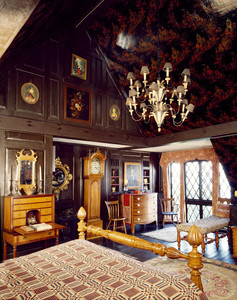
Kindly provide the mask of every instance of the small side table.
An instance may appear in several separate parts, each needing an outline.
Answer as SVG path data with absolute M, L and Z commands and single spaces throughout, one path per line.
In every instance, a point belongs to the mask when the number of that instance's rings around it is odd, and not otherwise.
M 232 257 L 237 258 L 237 226 L 231 226 L 232 233 L 233 243 L 233 252 Z

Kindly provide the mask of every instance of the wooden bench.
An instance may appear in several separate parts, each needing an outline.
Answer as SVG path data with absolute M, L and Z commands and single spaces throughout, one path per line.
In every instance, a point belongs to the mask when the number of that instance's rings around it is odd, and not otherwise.
M 176 229 L 177 227 L 177 236 L 178 248 L 180 248 L 181 240 L 186 240 L 187 242 L 187 234 L 183 237 L 181 237 L 180 232 L 188 232 L 192 226 L 192 225 L 196 225 L 198 228 L 202 236 L 202 250 L 203 256 L 205 253 L 205 245 L 215 242 L 216 243 L 216 247 L 218 250 L 219 246 L 219 239 L 225 237 L 228 233 L 229 235 L 229 223 L 230 219 L 229 218 L 225 218 L 219 217 L 212 215 L 214 216 L 207 217 L 194 222 L 188 223 L 177 224 Z M 208 236 L 206 235 L 210 233 L 215 233 L 215 238 L 207 237 Z M 227 228 L 226 232 L 220 232 L 220 230 L 226 228 Z

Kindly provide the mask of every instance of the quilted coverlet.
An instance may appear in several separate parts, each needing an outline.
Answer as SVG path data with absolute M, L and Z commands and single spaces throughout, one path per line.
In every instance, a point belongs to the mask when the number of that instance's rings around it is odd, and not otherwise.
M 206 299 L 203 293 L 188 278 L 178 275 L 172 275 L 167 272 L 160 271 L 123 255 L 115 251 L 95 244 L 85 240 L 74 240 L 69 242 L 48 248 L 28 255 L 13 259 L 8 260 L 0 264 L 0 299 L 46 299 L 50 300 L 63 299 L 158 299 L 174 299 L 178 300 L 193 299 Z

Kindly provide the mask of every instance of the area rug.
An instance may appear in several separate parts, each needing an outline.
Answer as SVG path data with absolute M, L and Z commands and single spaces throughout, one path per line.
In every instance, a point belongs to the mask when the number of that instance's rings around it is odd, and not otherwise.
M 176 242 L 177 240 L 177 232 L 176 227 L 172 226 L 173 227 L 168 227 L 166 228 L 153 231 L 144 233 L 141 233 L 141 235 L 150 237 L 156 239 L 168 242 Z
M 203 257 L 203 267 L 201 270 L 202 275 L 201 275 L 203 287 L 205 293 L 208 299 L 212 299 L 237 300 L 237 266 L 230 264 L 207 258 Z M 166 257 L 161 257 L 159 256 L 145 262 L 147 264 L 165 272 L 175 273 L 176 274 L 185 275 L 190 279 L 190 273 L 191 269 L 187 265 L 187 261 L 183 259 L 177 259 L 173 260 Z

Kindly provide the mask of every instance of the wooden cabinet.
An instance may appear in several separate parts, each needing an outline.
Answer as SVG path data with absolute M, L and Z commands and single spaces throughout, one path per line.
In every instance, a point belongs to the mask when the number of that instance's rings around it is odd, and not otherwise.
M 126 219 L 125 220 L 126 223 L 131 225 L 131 232 L 135 234 L 135 225 L 138 224 L 148 224 L 154 222 L 156 222 L 156 229 L 158 224 L 157 221 L 157 193 L 146 193 L 144 194 L 125 194 L 121 195 L 121 203 L 123 215 Z
M 65 228 L 65 226 L 54 223 L 55 219 L 55 199 L 53 194 L 46 195 L 17 196 L 8 196 L 4 197 L 4 232 L 3 230 L 4 255 L 3 259 L 5 260 L 7 257 L 7 244 L 13 245 L 13 257 L 16 257 L 17 251 L 17 246 L 43 240 L 51 239 L 56 238 L 56 244 L 58 244 L 59 230 Z M 37 223 L 46 223 L 51 225 L 52 229 L 44 231 L 26 231 L 21 228 L 23 226 L 28 225 L 27 221 L 27 217 L 31 211 L 36 219 Z

